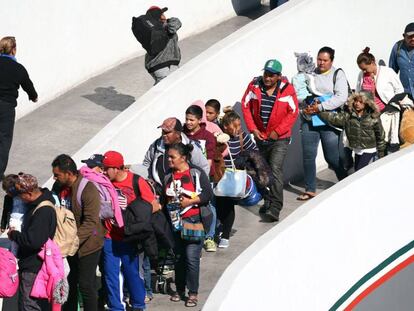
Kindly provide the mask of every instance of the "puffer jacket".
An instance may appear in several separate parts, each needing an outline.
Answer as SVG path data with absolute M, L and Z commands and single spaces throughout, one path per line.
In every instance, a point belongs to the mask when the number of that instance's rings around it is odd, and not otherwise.
M 31 291 L 31 297 L 37 298 L 48 299 L 52 304 L 52 310 L 57 311 L 61 310 L 61 306 L 67 299 L 69 288 L 65 277 L 63 259 L 58 245 L 50 239 L 49 239 L 42 248 L 38 255 L 43 261 L 41 269 L 37 275 Z
M 319 116 L 333 126 L 336 127 L 344 128 L 351 148 L 362 149 L 377 148 L 378 156 L 383 157 L 385 152 L 386 144 L 384 139 L 385 135 L 379 116 L 380 114 L 377 106 L 373 101 L 369 101 L 362 116 L 360 118 L 352 107 L 348 106 L 347 111 L 337 113 L 333 112 L 320 112 Z

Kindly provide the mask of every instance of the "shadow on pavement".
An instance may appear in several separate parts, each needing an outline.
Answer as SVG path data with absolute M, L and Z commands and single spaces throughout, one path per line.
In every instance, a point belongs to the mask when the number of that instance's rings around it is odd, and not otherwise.
M 113 85 L 108 87 L 99 87 L 95 88 L 95 94 L 90 94 L 81 96 L 93 102 L 98 105 L 102 106 L 107 109 L 115 111 L 122 111 L 129 107 L 133 103 L 135 102 L 135 97 L 126 94 L 118 93 Z

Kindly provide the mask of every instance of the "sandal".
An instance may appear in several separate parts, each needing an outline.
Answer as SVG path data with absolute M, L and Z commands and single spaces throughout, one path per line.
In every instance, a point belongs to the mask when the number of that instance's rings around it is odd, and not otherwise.
M 197 306 L 198 300 L 196 295 L 189 295 L 188 299 L 186 300 L 185 305 L 187 307 L 193 307 Z
M 153 296 L 146 295 L 145 298 L 144 302 L 147 304 L 148 303 L 152 301 L 153 297 Z
M 175 302 L 179 302 L 183 299 L 184 295 L 183 293 L 176 292 L 172 294 L 170 298 L 170 301 Z
M 316 193 L 309 192 L 305 192 L 302 194 L 298 197 L 297 196 L 297 200 L 302 201 L 306 201 L 311 199 L 315 197 L 316 195 Z

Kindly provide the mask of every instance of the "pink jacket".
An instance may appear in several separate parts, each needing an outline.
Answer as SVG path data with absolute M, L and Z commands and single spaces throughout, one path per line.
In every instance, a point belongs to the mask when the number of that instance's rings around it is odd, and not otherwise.
M 31 291 L 31 297 L 37 298 L 48 299 L 52 304 L 52 310 L 57 311 L 61 310 L 61 305 L 66 301 L 68 293 L 68 285 L 65 277 L 63 259 L 59 248 L 56 243 L 49 239 L 42 248 L 38 255 L 43 261 L 41 269 L 37 275 Z
M 111 197 L 112 205 L 114 213 L 114 217 L 119 227 L 123 227 L 124 225 L 121 208 L 120 208 L 118 199 L 118 195 L 113 185 L 109 179 L 105 175 L 96 172 L 85 165 L 85 166 L 81 167 L 80 170 L 81 175 L 88 180 L 99 184 L 107 189 Z

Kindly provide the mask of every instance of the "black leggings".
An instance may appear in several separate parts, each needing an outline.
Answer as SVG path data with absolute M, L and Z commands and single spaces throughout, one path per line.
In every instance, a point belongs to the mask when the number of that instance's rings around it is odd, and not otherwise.
M 220 221 L 223 227 L 223 232 L 221 237 L 225 239 L 229 239 L 232 228 L 234 223 L 235 217 L 235 202 L 232 198 L 226 197 L 216 197 L 216 201 L 217 217 Z

